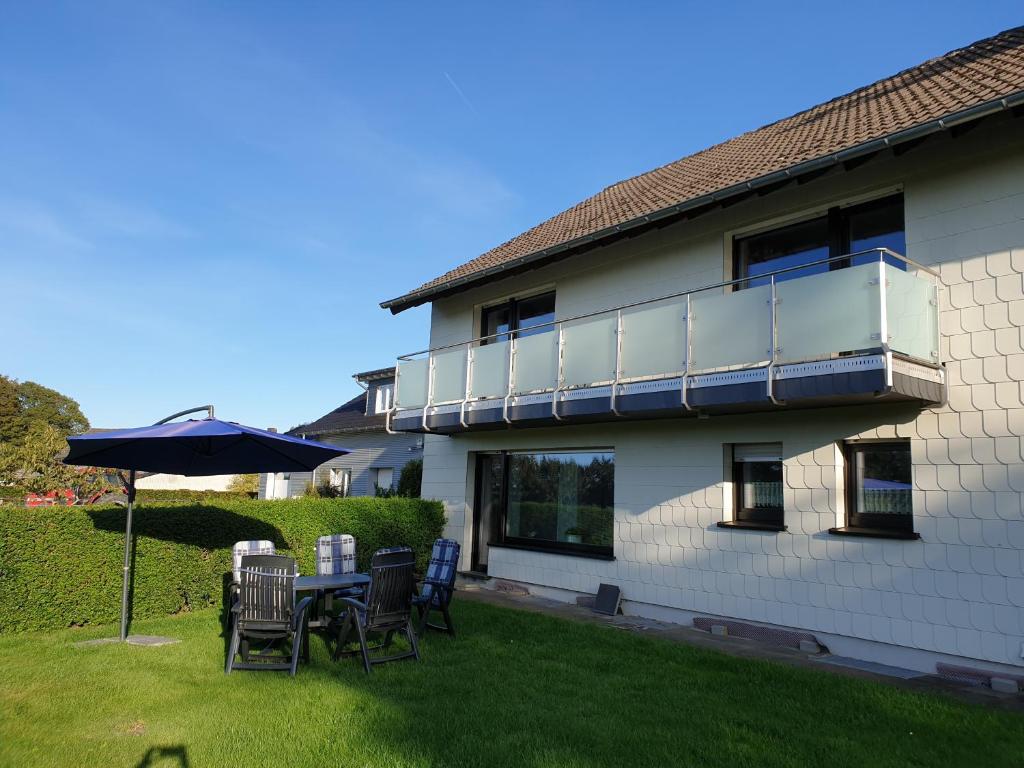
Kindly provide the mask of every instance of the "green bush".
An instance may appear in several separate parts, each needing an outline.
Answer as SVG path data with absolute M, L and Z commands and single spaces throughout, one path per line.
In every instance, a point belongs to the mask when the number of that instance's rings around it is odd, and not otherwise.
M 401 496 L 419 498 L 421 491 L 423 462 L 422 459 L 413 459 L 406 463 L 403 467 L 401 471 L 397 486 L 397 494 Z
M 147 618 L 221 606 L 226 589 L 234 542 L 249 539 L 271 539 L 281 553 L 296 557 L 301 574 L 315 573 L 314 545 L 319 535 L 348 532 L 356 538 L 359 570 L 367 571 L 372 553 L 383 546 L 409 545 L 416 553 L 419 571 L 425 570 L 433 540 L 441 535 L 444 520 L 441 502 L 412 499 L 345 498 L 341 499 L 302 498 L 268 501 L 225 499 L 212 503 L 142 503 L 137 507 L 132 526 L 136 536 L 132 617 Z M 119 506 L 34 508 L 0 507 L 0 633 L 110 623 L 119 620 L 125 509 Z
M 240 491 L 222 491 L 175 489 L 136 489 L 136 499 L 139 503 L 152 502 L 204 502 L 211 503 L 223 500 L 243 500 L 253 498 L 248 492 Z

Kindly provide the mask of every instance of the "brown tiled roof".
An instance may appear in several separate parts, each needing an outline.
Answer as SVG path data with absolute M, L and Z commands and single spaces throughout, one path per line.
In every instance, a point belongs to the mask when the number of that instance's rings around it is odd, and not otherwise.
M 893 136 L 921 126 L 977 108 L 1006 99 L 1024 92 L 1024 27 L 1018 27 L 951 52 L 810 109 L 614 185 L 478 257 L 430 281 L 414 291 L 381 304 L 395 312 L 426 301 L 454 284 L 474 282 L 514 264 L 544 258 L 550 249 L 615 235 L 617 229 L 645 224 L 645 218 L 745 185 L 774 182 L 773 176 L 823 158 L 839 162 L 846 158 L 835 155 Z

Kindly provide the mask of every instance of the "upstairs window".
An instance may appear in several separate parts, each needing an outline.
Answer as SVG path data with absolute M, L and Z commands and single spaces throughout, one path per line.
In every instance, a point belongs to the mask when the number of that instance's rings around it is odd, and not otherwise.
M 483 344 L 507 340 L 512 332 L 518 338 L 553 330 L 554 326 L 549 324 L 555 320 L 555 291 L 519 299 L 512 299 L 501 304 L 484 308 L 481 317 L 481 336 L 495 338 L 484 339 Z
M 394 397 L 394 383 L 379 385 L 376 389 L 374 414 L 384 413 L 392 408 Z
M 906 251 L 903 196 L 899 194 L 858 205 L 832 208 L 824 215 L 764 232 L 733 239 L 734 276 L 738 279 L 751 278 L 736 287 L 745 288 L 768 284 L 769 278 L 761 276 L 777 270 L 813 264 L 778 276 L 775 280 L 780 281 L 850 266 L 851 260 L 839 259 L 828 264 L 814 264 L 819 261 L 852 254 L 869 249 L 884 247 L 904 256 Z M 875 254 L 852 258 L 852 266 L 878 260 Z M 906 269 L 903 261 L 887 259 L 895 268 Z

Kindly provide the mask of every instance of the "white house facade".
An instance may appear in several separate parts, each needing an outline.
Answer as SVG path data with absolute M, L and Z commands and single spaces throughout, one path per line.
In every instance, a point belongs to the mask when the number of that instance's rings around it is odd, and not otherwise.
M 386 305 L 393 311 L 431 301 L 430 351 L 401 359 L 389 429 L 424 435 L 423 496 L 445 500 L 449 536 L 461 540 L 466 559 L 461 566 L 557 599 L 573 600 L 605 583 L 621 587 L 626 612 L 675 621 L 714 620 L 813 636 L 833 652 L 929 672 L 944 664 L 1024 681 L 1024 31 L 1018 28 L 729 142 L 613 187 L 526 234 Z

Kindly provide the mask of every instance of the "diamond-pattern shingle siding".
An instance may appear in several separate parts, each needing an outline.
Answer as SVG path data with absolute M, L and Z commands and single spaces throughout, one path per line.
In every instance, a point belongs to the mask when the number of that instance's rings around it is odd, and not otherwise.
M 868 86 L 638 176 L 620 182 L 464 264 L 428 282 L 405 296 L 385 304 L 397 311 L 410 305 L 414 294 L 420 302 L 453 281 L 469 277 L 680 204 L 875 140 L 1024 90 L 1024 27 L 1018 27 L 936 58 Z M 996 276 L 988 290 L 997 291 Z

